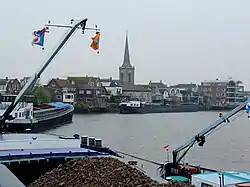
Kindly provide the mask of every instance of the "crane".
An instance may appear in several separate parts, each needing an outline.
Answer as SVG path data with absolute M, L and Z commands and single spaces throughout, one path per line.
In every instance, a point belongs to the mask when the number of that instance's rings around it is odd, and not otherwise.
M 220 126 L 225 123 L 229 123 L 230 122 L 230 118 L 234 116 L 239 112 L 244 109 L 245 109 L 249 119 L 250 103 L 250 97 L 248 97 L 248 101 L 244 102 L 235 108 L 231 111 L 224 115 L 220 114 L 219 119 L 218 119 L 206 128 L 197 134 L 188 141 L 174 150 L 172 152 L 173 159 L 172 162 L 167 163 L 160 166 L 161 171 L 162 175 L 161 177 L 165 179 L 166 179 L 167 176 L 175 175 L 179 175 L 187 177 L 190 177 L 192 174 L 200 172 L 198 167 L 191 166 L 187 164 L 185 165 L 180 163 L 180 162 L 185 156 L 188 152 L 197 142 L 199 146 L 203 146 L 206 141 L 205 137 L 209 135 L 212 131 L 216 129 Z M 185 151 L 181 154 L 179 154 L 183 151 Z
M 52 51 L 52 53 L 42 66 L 38 70 L 29 80 L 21 90 L 14 100 L 5 111 L 1 117 L 0 120 L 0 133 L 5 132 L 6 132 L 6 120 L 10 120 L 14 118 L 10 115 L 17 105 L 22 99 L 24 97 L 28 90 L 32 89 L 35 85 L 37 81 L 48 66 L 56 56 L 73 34 L 77 28 L 82 30 L 82 34 L 84 34 L 84 30 L 86 29 L 86 26 L 87 19 L 80 19 L 82 20 L 78 20 L 73 24 L 73 22 L 75 20 L 71 20 L 71 22 L 72 26 L 64 26 L 62 27 L 70 28 L 67 32 L 64 38 L 59 43 L 56 47 L 54 51 Z M 55 26 L 53 25 L 46 25 L 47 29 L 46 27 L 47 30 L 49 26 Z M 89 30 L 91 30 L 91 29 L 92 28 L 87 28 Z M 56 25 L 57 27 L 59 26 L 60 28 L 60 25 Z M 92 30 L 94 30 L 98 29 L 97 28 L 93 29 Z

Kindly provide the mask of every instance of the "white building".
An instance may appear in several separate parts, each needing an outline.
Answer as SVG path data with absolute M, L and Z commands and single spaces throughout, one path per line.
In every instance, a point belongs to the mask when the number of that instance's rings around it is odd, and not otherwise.
M 68 93 L 66 92 L 62 94 L 63 97 L 62 100 L 65 104 L 66 103 L 73 105 L 74 103 L 74 93 Z
M 112 80 L 112 77 L 108 78 L 110 79 L 100 79 L 100 81 L 103 87 L 105 87 L 105 88 L 110 95 L 113 96 L 117 96 L 122 95 L 123 91 L 122 87 L 119 81 L 117 80 Z

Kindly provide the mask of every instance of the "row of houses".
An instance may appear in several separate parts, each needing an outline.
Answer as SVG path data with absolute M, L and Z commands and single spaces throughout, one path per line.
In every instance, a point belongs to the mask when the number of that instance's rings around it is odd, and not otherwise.
M 195 103 L 203 100 L 202 94 L 198 94 L 198 86 L 195 84 L 180 84 L 173 86 L 168 86 L 161 81 L 157 82 L 151 82 L 151 81 L 147 84 L 141 85 L 143 84 L 135 85 L 129 84 L 125 84 L 118 80 L 110 78 L 102 79 L 98 77 L 69 77 L 66 79 L 54 78 L 45 86 L 55 91 L 53 92 L 53 100 L 63 100 L 63 95 L 68 94 L 74 94 L 75 98 L 74 101 L 78 103 L 82 101 L 83 102 L 92 101 L 90 102 L 96 101 L 96 103 L 105 103 L 105 98 L 109 97 L 118 97 L 129 98 L 132 100 L 138 100 L 146 102 L 161 102 L 162 100 L 180 102 L 190 101 L 193 97 Z
M 106 99 L 112 97 L 118 97 L 129 98 L 133 100 L 138 100 L 148 102 L 160 102 L 164 101 L 181 102 L 192 102 L 209 103 L 210 105 L 219 106 L 228 104 L 230 105 L 234 105 L 244 101 L 246 94 L 242 81 L 224 80 L 215 79 L 217 80 L 204 81 L 199 85 L 191 83 L 187 84 L 167 85 L 161 81 L 155 82 L 149 81 L 149 83 L 136 85 L 132 84 L 124 84 L 122 81 L 114 79 L 112 77 L 104 79 L 99 77 L 85 76 L 83 77 L 69 77 L 65 79 L 58 78 L 54 78 L 49 81 L 47 85 L 43 85 L 50 90 L 52 96 L 52 100 L 57 101 L 62 101 L 70 103 L 88 103 L 88 105 L 95 107 L 106 107 Z M 16 77 L 14 79 L 6 77 L 5 79 L 0 79 L 0 94 L 17 94 L 29 79 L 29 77 L 25 77 L 19 81 Z
M 199 85 L 191 83 L 187 84 L 167 85 L 161 81 L 155 82 L 150 81 L 148 84 L 142 84 L 136 85 L 123 83 L 119 80 L 113 79 L 112 77 L 104 79 L 97 77 L 87 77 L 69 77 L 66 79 L 61 79 L 57 78 L 53 79 L 48 83 L 47 87 L 52 89 L 53 88 L 57 94 L 57 99 L 62 99 L 64 92 L 71 93 L 75 95 L 75 101 L 83 101 L 85 102 L 91 100 L 97 100 L 96 103 L 100 103 L 105 102 L 105 98 L 109 97 L 121 97 L 148 102 L 160 102 L 164 101 L 173 102 L 187 102 L 206 103 L 213 106 L 217 106 L 229 104 L 235 105 L 245 100 L 246 93 L 242 81 L 235 81 L 231 80 L 221 81 L 217 79 L 213 81 L 204 81 Z

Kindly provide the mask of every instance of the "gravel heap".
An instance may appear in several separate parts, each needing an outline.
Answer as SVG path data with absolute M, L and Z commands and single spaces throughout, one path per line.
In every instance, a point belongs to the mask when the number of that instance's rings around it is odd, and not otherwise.
M 72 160 L 64 164 L 63 164 L 42 176 L 31 184 L 30 183 L 29 187 L 90 187 L 135 187 L 158 187 L 163 186 L 170 187 L 192 187 L 192 185 L 188 185 L 183 183 L 175 182 L 165 184 L 161 184 L 153 180 L 149 177 L 145 175 L 137 169 L 133 168 L 117 159 L 109 157 L 102 158 L 84 158 Z

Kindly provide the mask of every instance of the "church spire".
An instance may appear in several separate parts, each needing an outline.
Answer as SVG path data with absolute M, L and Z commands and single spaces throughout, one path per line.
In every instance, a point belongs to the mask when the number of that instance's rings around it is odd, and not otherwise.
M 122 67 L 129 68 L 133 67 L 132 66 L 130 62 L 129 48 L 128 39 L 128 33 L 126 29 L 126 35 L 125 46 L 124 57 Z

